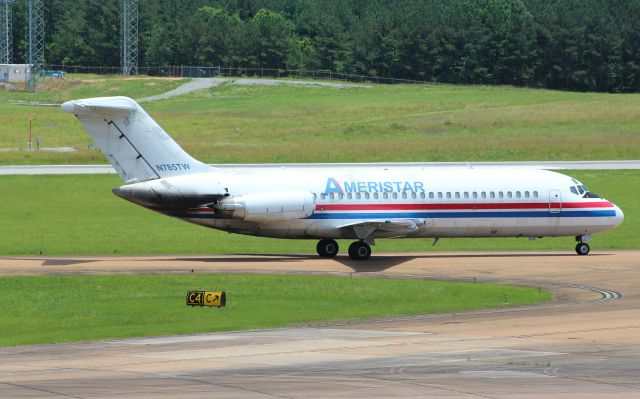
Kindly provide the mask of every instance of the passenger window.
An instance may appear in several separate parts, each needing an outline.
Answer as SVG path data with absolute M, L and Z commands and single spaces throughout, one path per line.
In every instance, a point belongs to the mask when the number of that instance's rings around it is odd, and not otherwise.
M 356 199 L 361 199 L 361 193 L 356 193 Z
M 452 198 L 451 193 L 452 192 L 447 192 L 446 194 L 446 198 L 449 199 L 451 199 Z
M 352 193 L 348 193 L 347 195 L 347 199 L 350 199 L 348 200 L 352 199 Z
M 490 194 L 490 198 L 493 199 L 495 198 L 495 192 L 491 191 Z
M 321 193 L 321 197 L 320 195 L 321 199 L 325 200 L 324 199 L 326 198 L 326 194 L 325 193 Z
M 504 193 L 501 191 L 499 192 L 498 193 L 498 197 L 501 199 L 505 198 L 504 197 Z
M 402 199 L 407 199 L 407 194 L 408 193 L 404 192 L 402 194 Z
M 434 193 L 433 192 L 429 192 L 429 197 L 430 199 L 434 199 Z
M 478 198 L 478 194 L 477 192 L 473 192 L 472 195 L 474 199 L 477 199 Z
M 442 199 L 443 197 L 443 193 L 442 192 L 438 192 L 438 199 Z
M 486 199 L 486 192 L 481 192 L 481 197 L 482 199 Z
M 507 195 L 508 198 L 512 198 L 512 193 L 513 192 L 509 191 L 508 190 Z
M 383 197 L 384 199 L 388 199 L 389 196 L 387 192 L 385 192 L 384 194 L 383 192 Z
M 423 199 L 425 199 L 425 192 L 421 192 L 420 194 L 420 198 Z
M 469 192 L 464 192 L 464 198 L 467 199 L 469 198 Z
M 417 197 L 417 194 L 414 192 L 411 193 L 411 198 L 414 199 L 418 198 Z
M 529 191 L 525 191 L 524 193 L 524 197 L 527 198 L 531 197 L 530 196 L 530 195 Z
M 534 198 L 538 198 L 538 192 L 537 191 L 533 191 L 533 196 Z
M 393 199 L 397 199 L 397 194 L 398 193 L 394 192 L 393 191 L 392 196 Z
M 373 196 L 374 199 L 378 199 L 378 194 L 379 193 L 375 192 L 374 191 Z
M 315 193 L 313 193 L 313 199 L 316 200 L 317 198 L 317 194 Z
M 370 199 L 370 194 L 367 192 L 365 192 L 364 197 L 367 201 L 368 200 Z
M 330 199 L 333 200 L 335 199 L 335 193 L 331 192 L 333 193 L 330 193 Z
M 455 192 L 455 197 L 456 199 L 460 199 L 460 193 L 459 192 Z
M 516 191 L 516 198 L 521 198 L 521 193 L 520 191 Z

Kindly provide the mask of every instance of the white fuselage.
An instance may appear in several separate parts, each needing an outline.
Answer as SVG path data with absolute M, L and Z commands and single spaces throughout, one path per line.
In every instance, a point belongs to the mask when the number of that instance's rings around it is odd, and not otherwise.
M 413 229 L 374 229 L 371 238 L 394 237 L 506 237 L 585 236 L 617 226 L 623 219 L 623 213 L 616 205 L 589 193 L 586 198 L 583 184 L 567 176 L 543 170 L 490 168 L 481 169 L 461 168 L 383 167 L 370 167 L 313 168 L 292 166 L 279 169 L 243 168 L 166 178 L 137 184 L 141 185 L 150 184 L 183 192 L 203 194 L 225 192 L 232 198 L 248 194 L 304 192 L 311 193 L 314 203 L 312 213 L 305 217 L 283 220 L 246 221 L 231 217 L 206 206 L 184 209 L 149 208 L 198 224 L 226 231 L 251 235 L 286 238 L 357 238 L 357 230 L 345 227 L 374 222 L 390 226 L 412 223 Z
M 623 212 L 613 204 L 589 192 L 581 183 L 567 176 L 543 170 L 492 168 L 481 169 L 463 168 L 442 169 L 417 166 L 361 165 L 257 167 L 214 168 L 191 157 L 132 99 L 125 97 L 103 97 L 66 101 L 60 108 L 76 116 L 125 183 L 113 190 L 114 194 L 147 208 L 200 225 L 235 233 L 282 238 L 318 238 L 316 249 L 320 257 L 334 257 L 338 252 L 337 238 L 357 239 L 347 250 L 353 260 L 366 260 L 377 237 L 514 237 L 575 236 L 578 255 L 588 255 L 591 234 L 615 227 L 623 221 Z

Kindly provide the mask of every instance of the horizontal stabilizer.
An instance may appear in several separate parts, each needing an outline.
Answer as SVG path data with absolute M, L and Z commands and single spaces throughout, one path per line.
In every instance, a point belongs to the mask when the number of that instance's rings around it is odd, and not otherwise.
M 126 97 L 105 97 L 101 98 L 93 98 L 63 102 L 61 107 L 63 111 L 77 115 L 75 116 L 86 115 L 119 116 L 124 116 L 137 110 L 136 105 L 131 103 Z

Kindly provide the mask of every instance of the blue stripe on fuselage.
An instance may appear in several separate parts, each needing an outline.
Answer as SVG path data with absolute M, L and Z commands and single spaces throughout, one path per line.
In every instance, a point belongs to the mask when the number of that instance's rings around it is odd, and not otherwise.
M 363 213 L 347 212 L 315 213 L 308 217 L 308 219 L 375 219 L 398 218 L 514 218 L 523 217 L 536 218 L 551 217 L 555 218 L 560 217 L 611 217 L 616 216 L 615 210 L 595 210 L 591 211 L 562 211 L 558 213 L 551 213 L 547 211 L 485 212 L 390 212 L 382 212 L 384 213 L 370 212 Z
M 616 210 L 608 210 L 570 211 L 564 210 L 558 213 L 552 213 L 546 211 L 538 211 L 480 212 L 475 211 L 471 212 L 365 212 L 361 213 L 353 212 L 321 212 L 313 214 L 306 219 L 379 219 L 438 218 L 513 218 L 543 218 L 548 217 L 552 218 L 565 217 L 616 217 Z M 171 213 L 171 215 L 179 218 L 202 219 L 229 219 L 228 217 L 209 213 L 202 214 L 176 213 Z

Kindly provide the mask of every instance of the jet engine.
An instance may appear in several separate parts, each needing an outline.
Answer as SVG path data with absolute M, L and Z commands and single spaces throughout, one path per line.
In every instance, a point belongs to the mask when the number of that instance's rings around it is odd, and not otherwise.
M 309 192 L 291 191 L 286 192 L 270 192 L 254 193 L 237 196 L 230 196 L 223 199 L 213 206 L 217 213 L 230 217 L 250 222 L 273 222 L 286 221 L 305 218 L 313 214 L 315 207 L 315 200 L 313 194 Z

